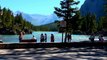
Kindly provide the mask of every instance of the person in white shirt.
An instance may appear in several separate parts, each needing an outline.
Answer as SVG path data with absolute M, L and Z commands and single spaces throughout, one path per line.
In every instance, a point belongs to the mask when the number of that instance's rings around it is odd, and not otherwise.
M 33 35 L 32 39 L 33 39 L 37 41 L 37 38 Z

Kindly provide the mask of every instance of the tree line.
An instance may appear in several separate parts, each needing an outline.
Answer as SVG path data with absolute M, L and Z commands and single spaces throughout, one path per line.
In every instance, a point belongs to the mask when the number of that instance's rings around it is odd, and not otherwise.
M 61 7 L 59 8 L 60 7 L 55 7 L 55 11 L 54 12 L 59 18 L 63 18 L 63 20 L 67 22 L 66 28 L 66 32 L 74 33 L 75 34 L 90 34 L 94 33 L 99 34 L 105 34 L 107 31 L 107 11 L 106 7 L 107 9 L 107 4 L 104 5 L 105 9 L 104 10 L 105 12 L 105 16 L 100 17 L 96 19 L 96 15 L 91 13 L 87 13 L 87 15 L 83 16 L 81 16 L 80 11 L 75 7 L 73 6 L 76 5 L 74 6 L 78 5 L 79 3 L 79 1 L 76 1 L 76 2 L 73 0 L 62 0 L 60 3 Z M 14 15 L 10 9 L 6 9 L 6 8 L 1 9 L 1 8 L 0 6 L 0 11 L 2 11 L 2 14 L 0 14 L 0 34 L 17 34 L 21 31 L 25 31 L 25 32 L 29 33 L 33 30 L 38 31 L 58 31 L 59 27 L 60 27 L 59 22 L 60 21 L 57 21 L 53 24 L 48 25 L 47 23 L 47 25 L 37 26 L 32 25 L 32 24 L 24 19 L 23 20 L 22 14 L 17 14 L 15 17 Z
M 29 34 L 33 32 L 34 31 L 57 31 L 58 27 L 57 29 L 56 23 L 52 23 L 40 26 L 35 26 L 23 18 L 21 13 L 19 14 L 14 15 L 12 11 L 11 10 L 4 7 L 5 8 L 1 8 L 0 6 L 0 34 L 8 35 L 19 34 L 21 30 L 22 31 L 23 31 L 27 34 Z
M 23 18 L 21 13 L 16 15 L 15 17 L 14 15 L 10 9 L 6 9 L 6 8 L 1 9 L 1 6 L 0 8 L 0 34 L 17 34 L 21 31 L 25 31 L 27 33 L 31 33 L 31 32 L 33 25 L 29 22 L 24 19 Z
M 105 13 L 105 16 L 104 16 L 97 18 L 96 19 L 96 15 L 91 13 L 87 13 L 87 15 L 83 16 L 81 16 L 80 12 L 75 6 L 74 8 L 74 4 L 76 6 L 79 2 L 80 1 L 68 0 L 64 0 L 60 2 L 61 7 L 59 8 L 60 7 L 55 7 L 55 11 L 54 12 L 59 18 L 63 18 L 64 22 L 65 20 L 67 24 L 65 30 L 66 28 L 65 32 L 68 32 L 76 34 L 93 34 L 91 33 L 100 34 L 106 34 L 107 30 L 107 24 L 106 26 L 107 22 L 107 11 L 106 7 L 107 9 L 107 4 L 105 4 L 105 11 L 104 9 Z

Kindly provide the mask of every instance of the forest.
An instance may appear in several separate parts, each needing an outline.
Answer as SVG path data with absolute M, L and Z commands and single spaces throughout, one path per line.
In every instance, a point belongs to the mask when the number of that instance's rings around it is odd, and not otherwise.
M 0 6 L 0 34 L 4 34 L 6 35 L 10 34 L 8 35 L 15 34 L 19 34 L 20 31 L 25 31 L 27 33 L 31 33 L 32 31 L 32 29 L 33 25 L 29 22 L 24 19 L 23 18 L 21 14 L 17 14 L 15 17 L 13 13 L 10 9 L 3 8 L 2 10 Z
M 83 17 L 80 13 L 80 11 L 77 7 L 73 7 L 75 4 L 75 6 L 79 4 L 79 1 L 69 0 L 64 0 L 60 2 L 61 7 L 59 8 L 60 7 L 55 7 L 55 11 L 54 12 L 59 18 L 63 18 L 64 21 L 66 21 L 66 27 L 64 31 L 64 29 L 60 30 L 64 32 L 69 32 L 75 34 L 94 34 L 92 33 L 96 34 L 100 34 L 107 35 L 107 24 L 106 26 L 107 22 L 107 11 L 106 7 L 107 9 L 107 4 L 104 5 L 104 9 L 105 7 L 104 12 L 105 12 L 104 16 L 100 17 L 97 18 L 95 14 L 91 13 L 88 13 L 84 16 Z
M 64 30 L 64 32 L 69 32 L 75 34 L 91 34 L 93 33 L 98 34 L 102 34 L 107 35 L 107 11 L 106 7 L 107 9 L 107 4 L 105 4 L 105 8 L 104 12 L 105 10 L 105 15 L 101 17 L 97 18 L 96 19 L 96 15 L 91 13 L 87 13 L 87 15 L 83 16 L 81 15 L 79 10 L 75 7 L 71 7 L 74 5 L 78 5 L 79 3 L 79 1 L 76 2 L 71 0 L 72 1 L 68 0 L 65 0 L 67 1 L 61 1 L 60 3 L 61 7 L 60 8 L 58 7 L 54 7 L 55 11 L 54 12 L 59 18 L 63 18 L 64 22 L 65 20 L 67 24 L 65 29 L 62 30 L 62 31 Z M 58 21 L 58 20 L 53 23 L 48 24 L 40 26 L 35 26 L 33 25 L 22 17 L 22 14 L 18 14 L 14 16 L 13 12 L 11 10 L 4 7 L 2 10 L 0 6 L 0 34 L 17 34 L 21 31 L 24 31 L 29 34 L 30 33 L 32 33 L 32 31 L 59 31 L 61 27 L 60 26 L 60 21 Z

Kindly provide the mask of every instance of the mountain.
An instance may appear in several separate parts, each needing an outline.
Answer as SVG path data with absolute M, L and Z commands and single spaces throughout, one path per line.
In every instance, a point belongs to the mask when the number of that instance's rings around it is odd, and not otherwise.
M 21 13 L 24 19 L 25 19 L 33 24 L 33 25 L 38 26 L 47 24 L 55 22 L 57 19 L 58 21 L 58 18 L 54 13 L 50 15 L 46 15 L 34 14 L 29 14 L 22 12 L 18 11 L 13 14 L 15 15 Z
M 85 15 L 89 13 L 94 14 L 95 14 L 97 18 L 102 17 L 100 16 L 104 16 L 104 8 L 105 0 L 85 0 L 84 4 L 82 5 L 80 9 L 81 15 L 85 16 Z

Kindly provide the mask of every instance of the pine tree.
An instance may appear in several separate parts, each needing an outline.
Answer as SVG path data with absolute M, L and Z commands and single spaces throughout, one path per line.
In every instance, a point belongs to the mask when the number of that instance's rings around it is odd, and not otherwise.
M 21 14 L 17 14 L 15 17 L 10 9 L 6 9 L 6 8 L 1 9 L 1 6 L 0 9 L 0 15 L 2 10 L 3 14 L 1 15 L 0 16 L 0 34 L 15 34 L 20 32 L 18 31 L 24 30 L 28 31 L 25 33 L 29 33 L 28 29 L 29 30 L 33 30 L 31 28 L 33 25 L 29 22 L 24 19 L 23 18 Z M 23 29 L 26 27 L 27 27 L 27 29 Z
M 104 17 L 100 17 L 98 21 L 98 25 L 97 29 L 98 31 L 102 31 L 103 29 L 103 27 Z
M 2 24 L 4 28 L 6 28 L 6 24 L 5 21 L 6 23 L 6 19 L 7 9 L 5 8 L 3 8 L 3 12 L 2 19 Z
M 2 10 L 0 5 L 0 28 L 2 28 L 2 18 L 1 20 L 2 16 Z
M 107 0 L 105 0 L 105 6 L 104 4 L 105 9 L 104 7 L 105 15 L 103 18 L 103 28 L 106 32 L 107 30 L 107 24 L 106 26 L 107 22 Z
M 80 30 L 81 26 L 80 28 L 81 22 L 81 16 L 79 11 L 78 10 L 74 16 L 73 16 L 71 21 L 72 27 L 73 32 L 79 30 Z
M 94 33 L 98 32 L 97 31 L 97 23 L 96 16 L 95 15 L 91 15 L 90 19 L 91 19 L 89 28 L 90 28 L 89 32 Z
M 12 24 L 12 14 L 11 16 L 12 13 L 10 9 L 8 9 L 6 15 L 5 22 L 6 20 L 5 24 L 6 22 L 6 27 L 9 28 L 13 27 L 11 26 Z
M 97 32 L 97 23 L 95 15 L 93 15 L 89 13 L 88 15 L 87 13 L 87 15 L 83 17 L 82 25 L 81 28 L 82 26 L 81 30 L 87 34 L 93 33 Z
M 67 34 L 67 32 L 71 32 L 72 30 L 72 26 L 71 22 L 72 18 L 75 14 L 75 13 L 77 10 L 77 8 L 73 8 L 73 7 L 76 3 L 76 5 L 80 2 L 76 2 L 73 0 L 64 0 L 60 2 L 61 8 L 55 7 L 55 9 L 54 13 L 59 17 L 63 18 L 64 21 L 66 21 L 66 32 L 65 37 Z M 66 43 L 66 38 L 65 41 Z

